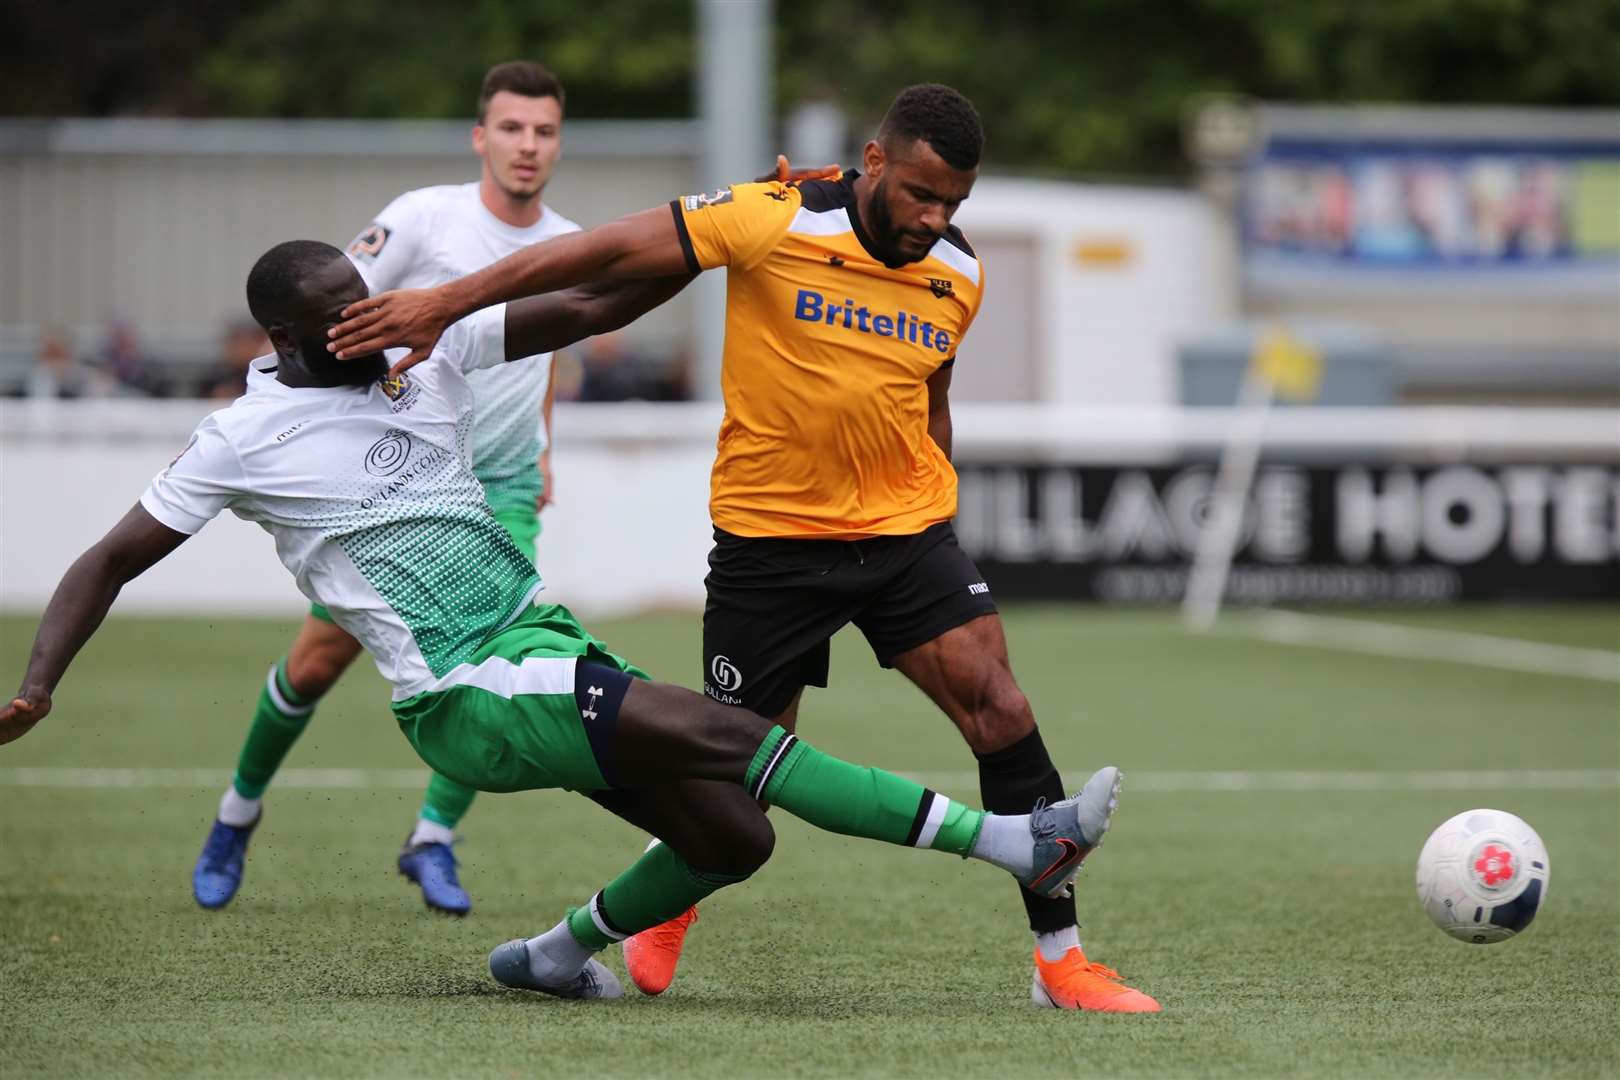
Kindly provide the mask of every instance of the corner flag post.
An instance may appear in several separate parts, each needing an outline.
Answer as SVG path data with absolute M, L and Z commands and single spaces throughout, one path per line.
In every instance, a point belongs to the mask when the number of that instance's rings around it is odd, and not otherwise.
M 1207 519 L 1200 533 L 1182 605 L 1183 624 L 1198 631 L 1212 627 L 1219 613 L 1233 561 L 1237 553 L 1243 517 L 1261 452 L 1268 418 L 1276 396 L 1310 400 L 1319 392 L 1322 364 L 1319 352 L 1296 339 L 1285 328 L 1274 328 L 1259 335 L 1237 399 L 1233 423 L 1221 455 Z

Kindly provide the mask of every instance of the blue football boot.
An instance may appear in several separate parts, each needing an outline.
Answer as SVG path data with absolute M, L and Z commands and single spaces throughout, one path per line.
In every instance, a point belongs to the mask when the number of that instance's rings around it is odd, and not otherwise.
M 459 882 L 456 869 L 458 864 L 448 843 L 423 843 L 403 848 L 398 859 L 398 872 L 421 887 L 424 901 L 429 908 L 455 916 L 464 916 L 471 910 L 471 899 Z
M 195 865 L 193 875 L 193 892 L 196 902 L 205 909 L 218 909 L 229 903 L 240 887 L 244 871 L 245 853 L 251 836 L 263 817 L 262 810 L 252 823 L 241 827 L 229 825 L 216 819 Z

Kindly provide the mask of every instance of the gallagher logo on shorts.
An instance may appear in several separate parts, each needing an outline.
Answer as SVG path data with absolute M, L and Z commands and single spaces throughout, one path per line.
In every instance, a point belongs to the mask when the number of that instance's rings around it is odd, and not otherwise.
M 725 655 L 716 655 L 711 662 L 711 674 L 717 687 L 722 691 L 733 692 L 741 688 L 743 680 L 742 675 L 737 667 Z
M 409 458 L 412 444 L 409 435 L 400 429 L 391 429 L 370 447 L 364 461 L 365 470 L 373 476 L 382 477 L 389 476 L 399 471 Z

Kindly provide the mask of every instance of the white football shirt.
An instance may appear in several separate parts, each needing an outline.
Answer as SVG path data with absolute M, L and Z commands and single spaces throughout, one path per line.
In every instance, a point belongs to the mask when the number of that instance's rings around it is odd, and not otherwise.
M 512 227 L 494 216 L 482 203 L 477 182 L 421 188 L 399 196 L 349 245 L 348 253 L 373 294 L 392 289 L 432 287 L 476 271 L 534 243 L 579 230 L 580 226 L 543 205 L 540 221 L 526 228 Z M 550 379 L 552 356 L 548 352 L 532 363 L 476 372 L 469 378 L 476 400 L 473 440 L 473 467 L 494 510 L 533 509 L 543 486 L 535 462 L 549 439 L 539 412 Z
M 542 586 L 534 568 L 486 508 L 484 493 L 470 466 L 469 439 L 476 407 L 466 374 L 504 361 L 504 305 L 487 309 L 449 327 L 431 357 L 396 379 L 382 378 L 366 387 L 298 388 L 277 381 L 275 355 L 255 360 L 244 396 L 204 419 L 181 454 L 154 480 L 139 501 L 156 520 L 179 532 L 193 534 L 224 509 L 266 528 L 304 596 L 327 607 L 338 624 L 364 644 L 399 701 L 421 691 L 471 655 L 487 636 L 526 608 Z

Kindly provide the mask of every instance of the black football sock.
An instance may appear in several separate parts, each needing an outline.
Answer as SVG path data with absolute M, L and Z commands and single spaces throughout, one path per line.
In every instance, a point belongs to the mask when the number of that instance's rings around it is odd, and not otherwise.
M 993 814 L 1029 814 L 1038 798 L 1044 797 L 1050 805 L 1069 797 L 1037 728 L 1016 743 L 1000 750 L 978 756 L 983 807 Z M 1047 934 L 1077 926 L 1076 906 L 1073 897 L 1053 899 L 1019 888 L 1032 932 Z

